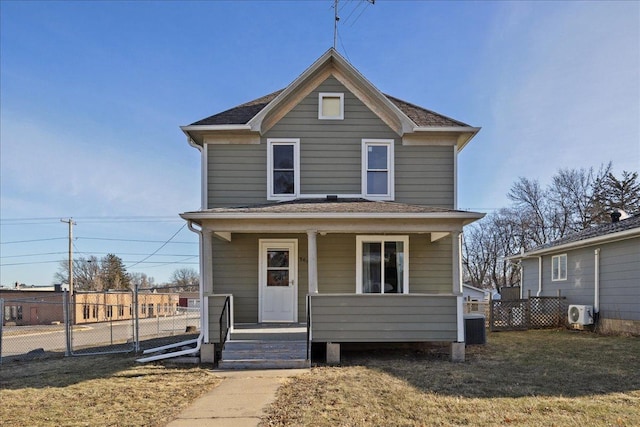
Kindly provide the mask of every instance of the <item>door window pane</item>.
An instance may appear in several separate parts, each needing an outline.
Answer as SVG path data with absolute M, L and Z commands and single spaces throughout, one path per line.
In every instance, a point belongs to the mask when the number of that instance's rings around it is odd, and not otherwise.
M 267 270 L 267 287 L 278 286 L 289 286 L 289 270 L 277 270 Z
M 268 258 L 268 267 L 289 267 L 289 252 L 286 250 L 273 250 L 267 252 Z

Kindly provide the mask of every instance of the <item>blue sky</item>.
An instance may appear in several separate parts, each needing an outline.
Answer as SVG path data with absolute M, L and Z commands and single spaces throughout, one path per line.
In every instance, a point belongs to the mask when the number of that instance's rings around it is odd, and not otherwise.
M 165 282 L 177 267 L 197 267 L 198 241 L 176 214 L 199 208 L 199 153 L 188 145 L 179 127 L 286 86 L 333 44 L 333 0 L 276 2 L 102 1 L 98 2 L 0 1 L 0 284 L 49 284 L 65 256 L 67 228 L 59 218 L 75 217 L 75 256 L 118 254 L 131 272 L 143 272 Z M 377 0 L 373 6 L 361 0 L 341 0 L 338 51 L 382 91 L 483 129 L 459 156 L 459 207 L 486 212 L 507 205 L 506 192 L 518 177 L 536 178 L 545 184 L 559 168 L 595 167 L 612 160 L 615 172 L 640 169 L 640 2 L 433 2 Z

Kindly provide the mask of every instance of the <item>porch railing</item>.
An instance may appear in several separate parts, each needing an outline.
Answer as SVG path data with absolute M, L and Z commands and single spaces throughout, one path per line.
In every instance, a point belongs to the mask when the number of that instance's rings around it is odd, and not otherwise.
M 220 345 L 221 348 L 223 348 L 227 338 L 230 326 L 231 319 L 230 316 L 230 296 L 227 296 L 224 301 L 222 311 L 219 320 Z
M 310 316 L 308 322 L 310 342 L 400 342 L 457 341 L 458 331 L 457 295 L 450 294 L 309 294 L 308 312 Z

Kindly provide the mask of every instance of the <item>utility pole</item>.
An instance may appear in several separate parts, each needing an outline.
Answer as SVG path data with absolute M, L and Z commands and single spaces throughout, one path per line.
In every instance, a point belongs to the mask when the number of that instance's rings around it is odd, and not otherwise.
M 69 284 L 69 294 L 73 296 L 73 234 L 73 227 L 76 223 L 74 222 L 72 218 L 66 220 L 62 219 L 60 221 L 68 224 L 68 262 L 69 274 L 68 278 Z

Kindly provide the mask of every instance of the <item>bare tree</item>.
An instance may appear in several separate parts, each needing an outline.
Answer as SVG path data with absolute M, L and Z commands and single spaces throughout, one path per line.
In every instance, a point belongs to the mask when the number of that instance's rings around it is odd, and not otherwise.
M 174 287 L 176 290 L 186 292 L 194 292 L 198 290 L 199 286 L 199 275 L 197 271 L 191 268 L 181 268 L 176 270 L 175 270 L 171 277 L 170 286 Z
M 76 290 L 103 290 L 102 281 L 99 261 L 95 256 L 91 256 L 87 258 L 81 257 L 75 258 L 73 262 L 74 276 L 74 286 Z M 69 283 L 69 264 L 67 260 L 60 261 L 59 271 L 54 274 L 54 281 L 62 283 Z

